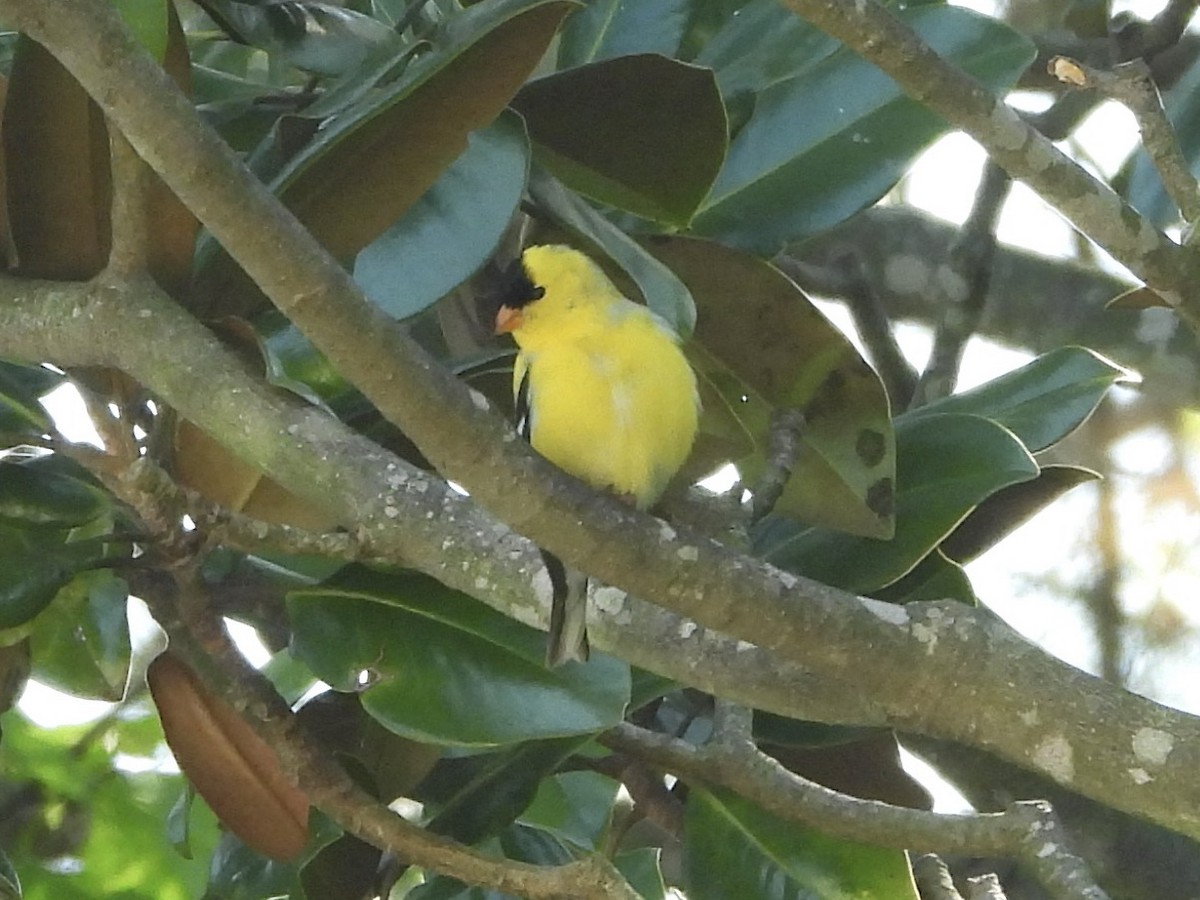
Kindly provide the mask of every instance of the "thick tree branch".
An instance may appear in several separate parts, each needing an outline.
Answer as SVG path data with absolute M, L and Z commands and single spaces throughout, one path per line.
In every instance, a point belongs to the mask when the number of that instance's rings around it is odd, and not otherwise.
M 780 688 L 781 673 L 838 685 L 850 704 L 829 719 L 885 722 L 985 747 L 1103 800 L 1193 834 L 1200 833 L 1200 787 L 1192 776 L 1200 757 L 1200 721 L 1092 680 L 1032 647 L 985 611 L 937 602 L 901 607 L 859 599 L 739 555 L 713 541 L 684 534 L 566 478 L 530 452 L 478 396 L 471 395 L 362 298 L 344 273 L 212 135 L 101 0 L 3 0 L 0 9 L 50 47 L 93 95 L 137 150 L 323 352 L 447 474 L 467 485 L 476 500 L 550 549 L 614 586 L 600 601 L 596 641 L 660 672 L 672 672 L 735 699 L 746 697 L 749 673 L 761 663 L 765 692 L 790 715 L 804 703 Z M 37 360 L 76 355 L 126 369 L 196 423 L 295 493 L 325 507 L 345 526 L 365 529 L 403 561 L 490 602 L 519 606 L 509 549 L 525 560 L 526 545 L 436 480 L 426 478 L 318 411 L 280 402 L 193 320 L 150 288 L 135 302 L 102 285 L 69 286 L 0 281 L 0 333 L 8 354 Z M 672 627 L 714 655 L 699 672 L 685 672 L 645 638 Z M 652 617 L 644 633 L 619 641 L 643 612 L 626 590 L 689 616 L 698 624 Z M 760 656 L 726 634 L 772 651 Z M 195 390 L 194 371 L 206 373 L 205 391 Z
M 756 748 L 747 734 L 737 727 L 717 731 L 710 743 L 700 746 L 623 723 L 600 737 L 609 748 L 647 760 L 686 779 L 729 788 L 777 815 L 845 839 L 916 851 L 1016 857 L 1034 873 L 1055 899 L 1100 900 L 1107 897 L 1088 874 L 1087 865 L 1067 848 L 1061 826 L 1047 803 L 1020 803 L 999 814 L 945 815 L 847 796 L 802 778 Z
M 577 525 L 595 546 L 596 571 L 691 617 L 684 621 L 646 606 L 613 586 L 599 590 L 593 632 L 597 644 L 637 664 L 714 693 L 781 714 L 827 721 L 889 724 L 989 749 L 1114 806 L 1138 812 L 1186 833 L 1200 834 L 1200 788 L 1192 776 L 1200 755 L 1200 721 L 1104 684 L 1042 653 L 984 610 L 949 604 L 914 603 L 904 608 L 858 598 L 745 558 L 708 539 L 679 535 L 661 522 L 587 490 L 550 470 L 521 489 L 526 493 L 546 483 L 590 510 Z M 285 399 L 249 375 L 238 359 L 152 284 L 139 285 L 137 292 L 96 284 L 57 284 L 0 278 L 0 346 L 8 357 L 125 368 L 190 420 L 225 439 L 233 451 L 261 467 L 286 488 L 324 507 L 390 559 L 423 570 L 522 619 L 542 622 L 543 607 L 529 595 L 530 573 L 539 569 L 528 546 L 440 481 L 414 469 L 318 410 Z M 195 371 L 206 373 L 206 391 L 195 391 Z M 860 662 L 864 647 L 871 647 L 871 666 Z M 762 652 L 726 634 L 775 651 Z
M 920 37 L 873 0 L 784 0 L 785 5 L 882 69 L 908 94 L 978 141 L 993 159 L 1013 177 L 1025 182 L 1087 235 L 1154 289 L 1196 327 L 1200 322 L 1200 295 L 1197 291 L 1197 257 L 1181 249 L 1126 204 L 1117 194 L 1057 149 L 1049 140 L 973 78 L 936 55 Z

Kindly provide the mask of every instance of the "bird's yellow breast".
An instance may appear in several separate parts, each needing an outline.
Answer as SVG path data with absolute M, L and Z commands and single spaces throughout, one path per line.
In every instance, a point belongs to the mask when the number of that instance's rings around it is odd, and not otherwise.
M 515 334 L 522 349 L 514 375 L 516 388 L 528 371 L 529 437 L 534 448 L 555 464 L 596 487 L 631 496 L 640 507 L 652 506 L 687 457 L 696 432 L 698 413 L 695 377 L 668 326 L 647 310 L 617 295 L 611 302 L 584 305 L 556 323 L 552 333 L 541 334 L 537 329 Z

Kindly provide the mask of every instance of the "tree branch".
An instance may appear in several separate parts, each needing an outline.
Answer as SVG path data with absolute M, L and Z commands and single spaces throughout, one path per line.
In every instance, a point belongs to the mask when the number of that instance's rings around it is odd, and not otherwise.
M 1013 177 L 1022 180 L 1068 218 L 1077 227 L 1148 284 L 1195 327 L 1200 326 L 1200 293 L 1196 292 L 1198 260 L 1169 239 L 1125 203 L 1109 186 L 1094 178 L 976 80 L 936 55 L 915 33 L 873 0 L 785 0 L 785 5 L 883 70 L 908 94 L 978 141 L 993 159 Z
M 1107 897 L 1091 877 L 1084 862 L 1067 848 L 1061 826 L 1047 803 L 1017 803 L 1001 814 L 946 815 L 900 807 L 841 794 L 800 777 L 757 749 L 738 724 L 717 731 L 710 743 L 699 747 L 681 740 L 623 723 L 601 736 L 600 742 L 617 751 L 645 759 L 687 779 L 729 788 L 778 816 L 845 839 L 908 850 L 1016 857 L 1035 874 L 1055 899 L 1100 900 Z
M 142 156 L 339 368 L 446 473 L 473 491 L 469 502 L 317 410 L 282 401 L 248 373 L 207 331 L 149 285 L 136 300 L 107 285 L 64 285 L 0 279 L 0 339 L 9 355 L 36 360 L 86 359 L 124 369 L 289 490 L 327 509 L 348 528 L 366 530 L 384 553 L 489 602 L 535 619 L 543 608 L 531 598 L 529 548 L 473 505 L 477 501 L 557 554 L 612 585 L 601 598 L 596 645 L 725 696 L 794 716 L 822 704 L 826 720 L 888 723 L 990 749 L 1100 799 L 1192 834 L 1200 834 L 1200 721 L 1092 680 L 1031 646 L 985 610 L 940 603 L 914 603 L 904 608 L 860 599 L 739 555 L 717 542 L 673 529 L 563 476 L 529 450 L 477 395 L 470 394 L 363 299 L 345 274 L 205 127 L 102 0 L 2 0 L 0 10 L 49 46 L 93 95 Z M 648 597 L 691 618 L 682 622 L 633 602 L 629 594 Z M 794 694 L 813 679 L 832 689 L 819 699 Z M 195 371 L 206 372 L 206 391 L 195 391 Z M 753 682 L 765 703 L 747 696 Z
M 637 895 L 608 861 L 597 854 L 556 867 L 545 867 L 489 856 L 413 825 L 358 786 L 301 724 L 265 677 L 252 668 L 233 646 L 219 619 L 210 612 L 195 574 L 186 566 L 176 570 L 176 580 L 160 573 L 145 573 L 131 582 L 169 635 L 172 648 L 183 656 L 207 687 L 228 700 L 275 751 L 288 778 L 308 795 L 310 801 L 346 831 L 382 849 L 389 850 L 410 863 L 476 885 L 539 900 L 573 897 L 619 900 L 636 900 Z
M 617 586 L 599 589 L 593 635 L 597 645 L 641 666 L 733 700 L 790 716 L 828 722 L 891 725 L 988 749 L 1112 805 L 1139 813 L 1185 833 L 1200 834 L 1200 787 L 1192 776 L 1200 757 L 1200 721 L 1111 687 L 1044 654 L 985 610 L 941 603 L 916 603 L 903 607 L 858 598 L 739 555 L 716 542 L 670 529 L 664 523 L 575 485 L 559 473 L 522 488 L 579 494 L 590 510 L 577 524 L 595 545 L 604 575 L 689 617 L 683 620 L 636 601 Z M 93 283 L 49 283 L 0 277 L 0 346 L 8 357 L 125 368 L 190 420 L 227 441 L 231 450 L 266 470 L 279 484 L 320 505 L 394 562 L 415 567 L 524 621 L 545 621 L 545 607 L 530 592 L 531 573 L 541 568 L 531 547 L 440 481 L 411 467 L 320 411 L 285 398 L 250 376 L 237 358 L 153 285 L 139 285 L 136 293 Z M 205 371 L 207 391 L 194 390 L 194 371 Z M 871 665 L 861 664 L 862 647 L 871 647 Z M 1021 715 L 994 716 L 995 710 L 1017 710 Z M 914 702 L 914 697 L 939 697 L 938 703 Z

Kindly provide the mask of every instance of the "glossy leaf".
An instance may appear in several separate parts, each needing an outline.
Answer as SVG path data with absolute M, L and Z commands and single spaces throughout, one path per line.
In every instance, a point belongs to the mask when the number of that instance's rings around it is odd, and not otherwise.
M 647 241 L 646 247 L 685 281 L 697 305 L 697 325 L 693 340 L 706 354 L 689 353 L 705 382 L 721 397 L 714 403 L 708 389 L 702 395 L 705 419 L 733 417 L 750 441 L 749 452 L 735 459 L 744 480 L 753 486 L 764 465 L 772 408 L 792 408 L 804 411 L 803 446 L 776 512 L 858 534 L 885 538 L 891 534 L 895 452 L 886 394 L 881 382 L 852 345 L 787 277 L 769 264 L 747 254 L 702 239 L 658 238 Z
M 496 835 L 515 821 L 533 800 L 542 781 L 591 740 L 591 735 L 530 741 L 494 752 L 463 757 L 445 756 L 415 792 L 415 797 L 436 811 L 427 826 L 430 831 L 453 838 L 461 843 L 472 845 Z
M 714 70 L 723 95 L 734 100 L 741 94 L 759 91 L 804 72 L 841 48 L 841 44 L 774 0 L 752 0 L 725 21 L 706 43 L 694 61 Z
M 321 243 L 337 258 L 351 259 L 410 208 L 466 148 L 468 134 L 495 121 L 542 56 L 564 15 L 575 5 L 567 0 L 499 0 L 467 8 L 447 22 L 442 48 L 413 62 L 399 79 L 365 95 L 362 100 L 332 118 L 271 183 L 274 190 Z M 212 309 L 245 311 L 260 306 L 259 293 L 227 256 L 217 254 L 207 258 L 201 287 Z
M 34 530 L 0 523 L 0 629 L 13 628 L 31 620 L 51 603 L 59 591 L 78 573 L 95 566 L 98 560 L 106 555 L 106 546 L 101 538 L 67 542 L 68 533 L 46 528 Z
M 65 528 L 84 524 L 103 514 L 109 507 L 106 497 L 97 487 L 72 472 L 75 465 L 51 454 L 18 461 L 10 459 L 0 460 L 0 519 L 33 527 L 46 526 Z
M 985 500 L 944 541 L 941 548 L 948 558 L 960 563 L 966 563 L 980 555 L 1068 491 L 1082 484 L 1096 480 L 1101 477 L 1091 470 L 1070 466 L 1043 466 L 1036 479 L 1004 488 Z
M 986 417 L 1003 425 L 1017 435 L 1031 452 L 1039 452 L 1056 444 L 1083 423 L 1113 384 L 1133 379 L 1133 373 L 1093 352 L 1082 347 L 1062 347 L 1049 352 L 1022 367 L 971 390 L 939 400 L 905 414 L 904 419 L 949 413 L 961 413 Z
M 639 895 L 646 900 L 669 900 L 661 866 L 661 849 L 657 847 L 644 847 L 638 849 L 618 854 L 613 860 L 614 865 Z M 670 897 L 678 896 L 672 893 Z
M 719 178 L 692 224 L 693 231 L 764 256 L 772 256 L 783 244 L 823 231 L 878 200 L 898 179 L 918 152 L 947 128 L 938 117 L 904 95 L 886 75 L 860 57 L 843 48 L 796 75 L 767 87 L 756 95 L 752 114 L 733 140 Z M 1033 47 L 1027 39 L 995 20 L 955 6 L 930 5 L 899 11 L 898 16 L 917 31 L 938 54 L 972 74 L 992 90 L 1002 91 L 1012 85 L 1033 58 Z
M 294 631 L 293 648 L 318 676 L 338 690 L 358 689 L 360 672 L 366 671 L 372 681 L 362 692 L 363 708 L 391 730 L 414 739 L 434 743 L 485 746 L 601 730 L 620 721 L 631 688 L 627 665 L 598 653 L 587 665 L 569 665 L 551 671 L 543 666 L 544 636 L 423 575 L 405 571 L 386 575 L 359 571 L 340 574 L 334 582 L 288 595 Z
M 338 75 L 352 70 L 377 48 L 397 43 L 399 38 L 391 28 L 371 17 L 331 3 L 308 2 L 270 3 L 239 2 L 235 0 L 205 0 L 201 5 L 224 29 L 238 40 L 281 55 L 297 68 L 324 75 Z
M 689 15 L 690 0 L 592 0 L 568 17 L 560 34 L 557 62 L 559 70 L 607 59 L 645 53 L 655 53 L 670 57 L 676 55 Z
M 56 601 L 36 619 L 31 635 L 35 676 L 39 681 L 73 695 L 117 702 L 123 697 L 129 673 L 131 646 L 126 607 L 128 592 L 125 582 L 108 571 L 82 572 L 57 594 Z
M 600 852 L 620 786 L 618 782 L 597 772 L 565 772 L 543 781 L 533 801 L 519 819 L 522 823 L 553 834 L 574 846 Z
M 885 897 L 889 900 L 914 900 L 918 897 L 904 852 L 839 840 L 774 816 L 734 795 L 711 793 L 693 786 L 688 798 L 685 819 L 685 877 L 687 896 L 693 900 L 727 900 L 731 897 L 754 897 L 763 900 L 792 900 L 814 896 L 826 900 L 865 900 Z
M 513 100 L 513 107 L 525 118 L 539 163 L 575 190 L 599 202 L 659 222 L 685 227 L 711 187 L 725 155 L 727 122 L 712 71 L 650 53 L 609 59 L 550 75 L 527 84 Z
M 899 580 L 873 593 L 874 598 L 894 603 L 902 603 L 951 599 L 972 606 L 978 605 L 978 598 L 965 571 L 960 564 L 947 556 L 943 545 L 921 560 L 916 567 Z M 989 502 L 985 500 L 976 514 Z
M 522 122 L 513 114 L 504 114 L 494 124 L 471 135 L 467 150 L 446 169 L 431 188 L 403 216 L 357 256 L 354 267 L 354 278 L 371 300 L 397 318 L 407 318 L 425 309 L 470 277 L 490 258 L 520 203 L 528 171 L 528 145 Z
M 556 180 L 536 170 L 531 173 L 530 194 L 543 212 L 557 224 L 580 238 L 583 243 L 597 246 L 631 279 L 649 308 L 665 319 L 679 335 L 686 337 L 691 334 L 696 318 L 694 302 L 684 283 L 668 268 L 647 252 L 627 234 L 599 213 L 583 199 L 567 191 Z
M 38 400 L 64 382 L 64 376 L 39 366 L 28 366 L 0 360 L 0 433 L 7 435 L 39 435 L 47 433 L 51 427 L 50 418 Z
M 754 536 L 756 551 L 770 561 L 786 569 L 856 593 L 869 593 L 892 583 L 911 571 L 982 501 L 1004 487 L 1033 479 L 1040 469 L 1014 433 L 986 418 L 959 414 L 942 414 L 896 420 L 897 463 L 896 534 L 890 542 L 851 536 L 820 528 L 803 528 L 785 517 L 771 516 L 756 529 Z

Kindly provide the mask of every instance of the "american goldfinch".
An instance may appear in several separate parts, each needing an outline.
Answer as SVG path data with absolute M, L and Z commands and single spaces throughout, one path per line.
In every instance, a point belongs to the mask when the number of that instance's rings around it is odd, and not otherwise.
M 508 272 L 495 322 L 496 333 L 511 333 L 519 348 L 512 378 L 520 431 L 543 457 L 598 489 L 609 490 L 643 510 L 653 506 L 688 455 L 697 430 L 699 407 L 695 376 L 679 346 L 679 338 L 657 314 L 625 298 L 591 259 L 567 246 L 531 246 Z M 554 589 L 547 664 L 553 666 L 570 659 L 586 661 L 588 654 L 586 630 L 587 577 L 571 573 L 554 556 L 543 552 Z

